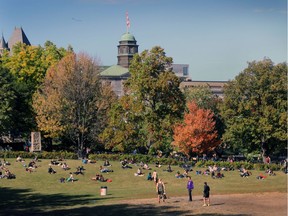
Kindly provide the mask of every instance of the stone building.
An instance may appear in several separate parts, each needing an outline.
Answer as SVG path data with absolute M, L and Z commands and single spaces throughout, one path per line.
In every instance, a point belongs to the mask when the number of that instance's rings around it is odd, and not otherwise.
M 129 66 L 134 54 L 138 53 L 138 47 L 137 42 L 135 38 L 131 33 L 127 32 L 122 35 L 118 47 L 118 54 L 117 58 L 118 60 L 117 65 L 113 65 L 109 67 L 103 67 L 103 71 L 100 74 L 102 81 L 110 83 L 114 91 L 118 96 L 122 96 L 124 94 L 123 89 L 123 82 L 128 79 L 130 75 L 129 70 Z M 173 72 L 182 80 L 189 79 L 189 64 L 172 64 Z
M 0 40 L 0 55 L 2 54 L 4 50 L 8 50 L 8 51 L 12 52 L 12 49 L 14 45 L 20 42 L 21 43 L 23 43 L 27 45 L 31 45 L 27 37 L 22 28 L 22 27 L 19 28 L 15 27 L 13 32 L 8 42 L 5 41 L 3 34 Z

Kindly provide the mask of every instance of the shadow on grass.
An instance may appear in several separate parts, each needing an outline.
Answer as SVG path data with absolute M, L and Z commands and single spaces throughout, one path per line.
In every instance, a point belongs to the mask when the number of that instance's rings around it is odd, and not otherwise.
M 134 205 L 126 204 L 119 204 L 101 205 L 100 200 L 109 199 L 114 199 L 107 197 L 96 198 L 91 196 L 81 195 L 74 196 L 62 194 L 45 195 L 37 193 L 27 189 L 16 189 L 4 187 L 0 187 L 0 215 L 19 216 L 23 216 L 27 215 L 32 216 L 53 216 L 78 216 L 82 215 L 89 216 L 96 216 L 100 215 L 103 216 L 122 215 L 136 216 L 153 215 L 194 215 L 203 216 L 216 215 L 214 214 L 193 214 L 193 211 L 184 210 L 173 206 L 165 206 L 149 204 Z M 219 216 L 225 214 L 215 214 Z M 244 216 L 240 214 L 236 216 Z

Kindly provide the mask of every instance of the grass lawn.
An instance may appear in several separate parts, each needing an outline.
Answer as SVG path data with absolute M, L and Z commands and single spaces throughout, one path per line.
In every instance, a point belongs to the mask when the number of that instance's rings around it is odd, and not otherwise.
M 97 182 L 90 179 L 98 172 L 100 175 L 99 166 L 103 165 L 103 161 L 98 161 L 94 164 L 84 164 L 79 160 L 68 160 L 66 161 L 71 169 L 67 171 L 62 170 L 61 166 L 52 166 L 58 173 L 49 175 L 47 171 L 49 166 L 50 160 L 43 160 L 37 163 L 39 167 L 32 173 L 26 172 L 22 162 L 15 162 L 15 159 L 5 159 L 12 164 L 7 167 L 16 175 L 16 179 L 0 179 L 0 215 L 62 215 L 60 214 L 72 215 L 99 215 L 108 209 L 95 208 L 95 206 L 109 206 L 117 209 L 117 201 L 132 199 L 152 198 L 155 199 L 156 195 L 155 186 L 154 182 L 148 181 L 146 179 L 148 171 L 144 171 L 145 175 L 141 177 L 133 175 L 137 170 L 137 166 L 131 165 L 133 169 L 122 169 L 120 163 L 111 161 L 112 166 L 110 167 L 114 172 L 108 174 L 104 173 L 104 177 L 112 180 L 112 182 Z M 204 168 L 193 167 L 194 171 L 190 173 L 194 182 L 195 188 L 192 195 L 201 195 L 203 188 L 203 182 L 207 181 L 211 189 L 211 195 L 249 193 L 278 192 L 287 192 L 287 176 L 281 172 L 276 172 L 276 176 L 269 176 L 264 180 L 259 180 L 255 178 L 261 173 L 266 174 L 262 171 L 258 171 L 252 170 L 252 176 L 245 178 L 240 177 L 238 171 L 223 172 L 225 177 L 221 179 L 213 179 L 209 176 L 201 175 L 196 175 L 196 170 L 204 170 Z M 167 195 L 170 197 L 187 196 L 186 183 L 188 179 L 179 179 L 175 178 L 175 174 L 178 170 L 183 173 L 182 167 L 172 166 L 173 172 L 169 173 L 163 170 L 168 166 L 157 168 L 153 164 L 149 164 L 152 169 L 157 171 L 159 176 L 165 183 Z M 62 177 L 69 178 L 69 172 L 76 172 L 76 167 L 84 165 L 85 170 L 83 175 L 73 176 L 79 180 L 75 182 L 70 182 L 60 183 L 59 179 Z M 107 196 L 100 196 L 100 186 L 108 186 Z M 96 209 L 98 213 L 90 214 Z M 27 158 L 25 164 L 30 163 Z M 72 211 L 74 214 L 67 214 Z

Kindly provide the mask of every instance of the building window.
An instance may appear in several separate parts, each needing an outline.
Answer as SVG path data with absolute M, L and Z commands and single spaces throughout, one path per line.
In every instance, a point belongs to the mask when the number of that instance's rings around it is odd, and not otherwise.
M 183 74 L 184 76 L 188 76 L 188 67 L 183 67 Z

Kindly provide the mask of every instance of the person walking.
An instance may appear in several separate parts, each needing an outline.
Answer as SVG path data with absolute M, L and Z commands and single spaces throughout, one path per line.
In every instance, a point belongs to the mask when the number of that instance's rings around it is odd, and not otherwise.
M 152 174 L 152 177 L 155 183 L 156 185 L 158 181 L 158 175 L 155 169 Z
M 187 189 L 188 189 L 189 201 L 192 201 L 192 191 L 194 188 L 194 184 L 190 176 L 188 176 Z
M 210 206 L 210 196 L 209 198 L 210 192 L 210 188 L 207 183 L 208 182 L 204 182 L 203 198 L 203 202 L 204 202 L 203 206 Z
M 159 178 L 157 183 L 156 186 L 156 190 L 158 197 L 158 203 L 160 203 L 161 198 L 164 203 L 165 201 L 164 195 L 165 193 L 165 186 L 161 179 Z

